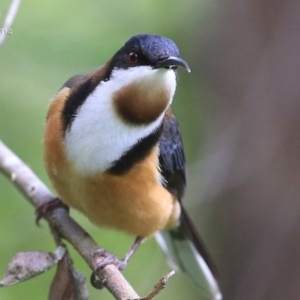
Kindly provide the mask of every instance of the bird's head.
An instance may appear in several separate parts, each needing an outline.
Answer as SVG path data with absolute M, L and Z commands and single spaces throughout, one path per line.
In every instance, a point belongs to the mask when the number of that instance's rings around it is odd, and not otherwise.
M 179 51 L 175 43 L 171 40 L 162 36 L 146 34 L 142 34 L 130 38 L 125 44 L 113 57 L 110 63 L 110 67 L 108 73 L 110 76 L 113 69 L 129 69 L 129 68 L 145 66 L 154 69 L 164 68 L 176 70 L 178 66 L 182 66 L 190 73 L 190 69 L 188 65 L 183 59 L 179 57 Z
M 180 65 L 190 72 L 189 66 L 183 59 L 179 57 L 179 51 L 175 43 L 171 40 L 161 36 L 146 34 L 131 37 L 119 51 L 110 60 L 104 82 L 109 83 L 110 88 L 114 91 L 112 95 L 112 100 L 115 108 L 119 116 L 126 122 L 136 124 L 148 124 L 154 121 L 165 111 L 172 101 L 176 86 L 176 77 L 177 69 Z

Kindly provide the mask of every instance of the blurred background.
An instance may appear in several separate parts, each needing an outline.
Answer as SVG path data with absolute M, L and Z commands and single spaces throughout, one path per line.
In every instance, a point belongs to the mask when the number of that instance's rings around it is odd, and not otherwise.
M 46 110 L 51 98 L 68 78 L 77 73 L 88 72 L 107 61 L 131 36 L 140 33 L 153 33 L 169 37 L 177 43 L 183 57 L 190 65 L 192 73 L 180 71 L 177 91 L 173 107 L 181 125 L 189 173 L 189 185 L 184 202 L 220 270 L 224 299 L 237 300 L 300 299 L 300 242 L 299 238 L 300 218 L 300 45 L 300 2 L 295 0 L 285 1 L 234 0 L 138 1 L 92 0 L 85 2 L 74 0 L 44 2 L 39 6 L 32 0 L 22 3 L 12 29 L 0 51 L 0 138 L 14 151 L 50 186 L 42 162 L 42 141 Z M 4 271 L 10 259 L 16 252 L 37 250 L 52 251 L 55 246 L 45 221 L 39 229 L 34 222 L 34 211 L 6 178 L 0 175 L 0 275 Z M 138 251 L 124 273 L 140 295 L 147 295 L 157 280 L 170 270 L 153 238 L 149 239 Z M 0 290 L 0 299 L 46 299 L 54 269 L 27 282 Z M 78 213 L 72 212 L 73 216 L 99 243 L 121 258 L 132 242 L 132 238 L 119 233 L 98 229 Z M 175 299 L 204 300 L 201 292 L 183 275 L 179 273 L 170 280 L 167 288 L 156 298 L 163 299 Z M 80 257 L 72 250 L 75 267 L 88 278 L 91 272 Z M 90 288 L 90 299 L 112 299 L 106 290 L 100 292 Z M 0 24 L 3 23 L 10 1 L 0 0 Z

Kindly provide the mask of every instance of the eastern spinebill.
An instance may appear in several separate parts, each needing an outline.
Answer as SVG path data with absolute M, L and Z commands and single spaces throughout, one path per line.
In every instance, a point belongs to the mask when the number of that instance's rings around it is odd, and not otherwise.
M 90 221 L 98 226 L 120 230 L 136 237 L 135 243 L 123 261 L 123 267 L 143 239 L 155 235 L 159 244 L 174 265 L 190 275 L 194 282 L 198 284 L 211 299 L 222 299 L 216 278 L 217 271 L 206 249 L 184 207 L 182 201 L 186 185 L 186 167 L 183 146 L 178 123 L 172 111 L 171 106 L 176 86 L 177 68 L 182 67 L 190 71 L 188 64 L 179 55 L 179 50 L 173 41 L 165 37 L 148 34 L 142 34 L 130 38 L 125 44 L 107 63 L 88 74 L 74 76 L 66 82 L 53 99 L 48 110 L 44 142 L 44 156 L 46 169 L 53 185 L 63 203 L 83 213 Z

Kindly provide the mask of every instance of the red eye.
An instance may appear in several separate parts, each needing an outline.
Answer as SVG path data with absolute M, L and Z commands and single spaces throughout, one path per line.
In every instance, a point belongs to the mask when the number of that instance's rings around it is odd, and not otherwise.
M 132 51 L 129 55 L 129 60 L 131 64 L 136 64 L 138 60 L 138 56 L 137 53 L 133 52 Z

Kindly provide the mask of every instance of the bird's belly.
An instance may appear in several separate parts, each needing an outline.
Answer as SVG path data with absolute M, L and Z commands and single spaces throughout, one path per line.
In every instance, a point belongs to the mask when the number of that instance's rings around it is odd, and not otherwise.
M 68 205 L 80 211 L 89 218 L 91 222 L 101 227 L 105 227 L 114 228 L 138 236 L 147 237 L 166 227 L 174 227 L 178 225 L 180 212 L 179 204 L 177 200 L 159 183 L 157 170 L 144 163 L 133 167 L 130 171 L 122 175 L 113 175 L 106 173 L 91 177 L 87 177 L 81 176 L 75 173 L 66 175 L 65 179 L 52 178 L 55 187 L 63 201 Z
M 90 194 L 88 201 L 83 207 L 83 211 L 93 223 L 99 226 L 105 226 L 122 230 L 134 235 L 143 236 L 150 236 L 167 225 L 173 209 L 174 203 L 173 197 L 162 187 L 157 184 L 156 186 L 143 185 L 142 183 L 127 182 L 120 178 L 104 178 L 102 183 L 95 188 L 93 194 Z

